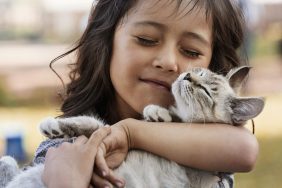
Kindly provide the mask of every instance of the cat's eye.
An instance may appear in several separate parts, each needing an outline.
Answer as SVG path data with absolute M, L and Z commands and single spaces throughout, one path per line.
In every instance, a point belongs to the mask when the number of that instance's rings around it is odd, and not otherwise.
M 199 74 L 199 76 L 202 76 L 200 77 L 204 76 L 204 72 L 202 71 L 200 71 Z
M 159 43 L 159 41 L 143 37 L 136 36 L 137 39 L 140 44 L 144 46 L 153 46 Z
M 211 88 L 211 90 L 215 92 L 219 90 L 216 88 Z
M 210 98 L 212 98 L 211 95 L 205 87 L 199 84 L 196 85 L 196 86 L 203 90 Z

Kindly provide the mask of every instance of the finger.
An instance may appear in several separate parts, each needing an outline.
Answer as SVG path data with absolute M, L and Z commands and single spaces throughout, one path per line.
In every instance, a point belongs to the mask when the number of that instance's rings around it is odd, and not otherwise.
M 56 148 L 60 149 L 65 148 L 63 149 L 71 147 L 72 144 L 68 142 L 64 142 Z
M 82 135 L 78 137 L 77 137 L 75 141 L 74 142 L 75 145 L 81 145 L 86 143 L 88 139 L 86 136 Z
M 99 175 L 100 174 L 104 177 L 108 174 L 110 170 L 107 164 L 105 159 L 103 150 L 99 147 L 95 160 L 95 166 L 96 166 L 98 170 L 96 171 L 99 171 Z
M 100 128 L 91 135 L 86 144 L 90 145 L 92 149 L 93 148 L 97 148 L 101 143 L 104 138 L 109 134 L 110 134 L 111 130 L 109 126 L 105 126 L 105 127 Z
M 121 188 L 125 186 L 125 181 L 120 178 L 114 174 L 115 173 L 111 170 L 109 170 L 109 171 L 105 177 L 106 179 L 114 185 L 118 187 L 119 188 Z
M 93 184 L 95 188 L 96 187 L 102 187 L 113 188 L 113 186 L 110 182 L 105 179 L 103 179 L 103 178 L 99 176 L 94 172 L 91 180 L 91 184 Z
M 56 152 L 57 148 L 53 147 L 50 147 L 50 149 L 49 147 L 45 156 L 46 161 L 47 160 L 55 156 L 54 153 Z

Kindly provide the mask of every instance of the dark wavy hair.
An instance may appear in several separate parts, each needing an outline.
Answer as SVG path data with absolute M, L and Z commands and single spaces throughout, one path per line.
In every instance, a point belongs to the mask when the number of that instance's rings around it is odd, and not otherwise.
M 71 80 L 66 89 L 66 94 L 61 109 L 63 113 L 61 117 L 66 117 L 87 114 L 96 114 L 105 120 L 107 123 L 112 124 L 120 120 L 117 111 L 116 113 L 115 92 L 111 82 L 109 70 L 112 53 L 113 39 L 116 27 L 132 7 L 136 4 L 137 0 L 99 0 L 97 4 L 93 4 L 92 10 L 89 17 L 89 21 L 86 29 L 82 36 L 73 49 L 55 59 L 51 62 L 50 67 L 57 60 L 75 51 L 77 52 L 77 58 L 69 75 Z M 192 0 L 188 3 L 193 3 L 193 8 L 188 11 L 187 14 L 194 9 L 199 8 L 204 8 L 207 19 L 212 19 L 213 35 L 213 54 L 209 68 L 213 71 L 220 73 L 225 74 L 233 67 L 240 65 L 240 61 L 237 52 L 243 41 L 243 17 L 238 6 L 235 5 L 232 0 L 222 0 L 218 1 L 206 0 Z M 178 8 L 184 0 L 177 0 Z

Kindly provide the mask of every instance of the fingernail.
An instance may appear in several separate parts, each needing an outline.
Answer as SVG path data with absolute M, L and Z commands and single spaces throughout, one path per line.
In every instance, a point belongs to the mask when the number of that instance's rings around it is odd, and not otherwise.
M 124 187 L 123 186 L 123 183 L 122 183 L 118 181 L 116 181 L 116 185 L 120 188 Z
M 105 177 L 107 175 L 106 171 L 103 170 L 102 172 L 102 176 Z

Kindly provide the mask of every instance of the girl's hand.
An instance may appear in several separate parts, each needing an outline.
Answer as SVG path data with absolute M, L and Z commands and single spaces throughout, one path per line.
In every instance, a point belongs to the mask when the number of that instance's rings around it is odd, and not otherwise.
M 111 131 L 110 127 L 104 127 L 94 132 L 88 140 L 85 136 L 78 137 L 73 144 L 67 142 L 63 144 L 57 148 L 50 148 L 46 155 L 45 167 L 43 172 L 42 179 L 45 185 L 50 188 L 60 187 L 77 188 L 85 188 L 89 187 L 89 185 L 93 171 L 94 162 L 99 146 L 102 142 L 102 141 Z
M 125 182 L 122 178 L 116 177 L 111 169 L 117 168 L 125 159 L 127 155 L 128 151 L 130 147 L 130 139 L 128 129 L 125 122 L 127 120 L 123 120 L 111 126 L 111 133 L 103 141 L 100 146 L 96 158 L 95 165 L 95 171 L 92 178 L 92 183 L 97 187 L 103 187 L 107 186 L 111 187 L 113 183 L 118 187 L 124 187 Z

